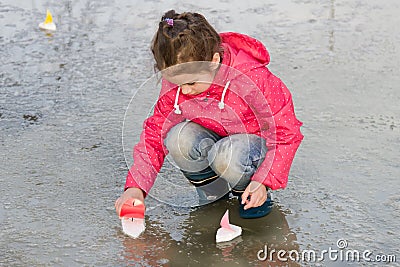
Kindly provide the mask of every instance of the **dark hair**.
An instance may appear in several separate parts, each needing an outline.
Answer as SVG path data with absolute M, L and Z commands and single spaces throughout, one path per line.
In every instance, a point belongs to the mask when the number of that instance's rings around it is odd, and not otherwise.
M 156 62 L 155 66 L 157 70 L 162 70 L 177 64 L 193 61 L 211 61 L 214 54 L 218 52 L 222 56 L 221 40 L 219 35 L 216 31 L 207 21 L 203 15 L 197 13 L 185 12 L 180 14 L 175 12 L 174 10 L 170 10 L 162 16 L 158 29 L 152 41 L 151 49 Z M 173 23 L 166 19 L 172 19 Z

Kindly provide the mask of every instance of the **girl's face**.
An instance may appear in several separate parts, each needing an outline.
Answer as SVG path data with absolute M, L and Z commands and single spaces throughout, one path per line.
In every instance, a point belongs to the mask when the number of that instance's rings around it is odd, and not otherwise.
M 171 82 L 180 86 L 182 94 L 189 95 L 196 95 L 201 93 L 207 90 L 212 82 L 214 77 L 214 73 L 210 72 L 201 72 L 203 73 L 191 74 L 185 74 L 175 75 L 171 77 L 164 76 L 167 80 Z
M 215 53 L 211 62 L 216 64 L 216 69 L 208 71 L 202 71 L 195 73 L 181 73 L 183 74 L 168 75 L 167 71 L 163 75 L 164 78 L 169 81 L 180 86 L 182 94 L 189 95 L 197 95 L 207 90 L 212 82 L 217 71 L 218 64 L 220 63 L 220 57 L 219 53 Z

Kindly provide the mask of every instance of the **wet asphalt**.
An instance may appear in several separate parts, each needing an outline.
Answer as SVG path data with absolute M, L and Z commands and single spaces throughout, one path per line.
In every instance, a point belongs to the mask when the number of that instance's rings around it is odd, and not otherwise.
M 139 4 L 122 1 L 50 1 L 44 2 L 3 0 L 0 4 L 0 131 L 0 266 L 295 266 L 295 262 L 260 260 L 256 254 L 265 248 L 301 252 L 307 249 L 319 252 L 347 244 L 342 250 L 372 251 L 371 260 L 377 255 L 400 255 L 398 234 L 400 210 L 399 184 L 400 168 L 400 95 L 399 2 L 394 0 L 374 2 L 350 1 L 255 1 L 247 2 L 230 0 L 189 4 L 183 1 L 143 1 Z M 304 124 L 302 130 L 305 138 L 298 151 L 291 170 L 288 187 L 274 193 L 277 204 L 270 216 L 255 220 L 243 220 L 238 217 L 236 199 L 224 200 L 199 208 L 189 208 L 194 200 L 194 192 L 172 167 L 166 164 L 147 201 L 146 232 L 136 240 L 123 235 L 113 204 L 122 191 L 132 146 L 140 131 L 141 121 L 150 111 L 152 100 L 157 94 L 149 44 L 161 14 L 171 8 L 181 12 L 188 10 L 203 13 L 218 31 L 237 31 L 256 37 L 265 44 L 271 55 L 270 69 L 283 80 L 292 92 L 297 116 Z M 219 221 L 226 209 L 230 210 L 232 222 L 243 227 L 243 236 L 227 244 L 217 245 L 214 238 Z M 58 28 L 54 34 L 46 34 L 38 29 L 39 22 L 44 21 L 46 7 L 50 9 Z M 326 258 L 323 262 L 298 265 L 347 266 L 350 261 Z M 382 265 L 361 259 L 355 265 Z M 128 114 L 124 123 L 125 111 L 133 109 L 138 112 Z

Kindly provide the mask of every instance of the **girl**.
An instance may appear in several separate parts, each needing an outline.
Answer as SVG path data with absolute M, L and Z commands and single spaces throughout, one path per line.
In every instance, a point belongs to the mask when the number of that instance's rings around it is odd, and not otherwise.
M 269 54 L 265 47 L 257 40 L 245 35 L 231 32 L 218 34 L 201 14 L 187 12 L 179 14 L 170 9 L 161 19 L 151 47 L 156 62 L 155 67 L 162 72 L 162 88 L 152 116 L 146 119 L 139 143 L 134 147 L 134 163 L 127 175 L 124 194 L 114 203 L 118 214 L 124 201 L 131 198 L 143 201 L 153 184 L 167 154 L 190 182 L 197 187 L 201 204 L 213 201 L 231 192 L 239 197 L 239 213 L 242 218 L 255 218 L 264 216 L 270 212 L 272 204 L 267 189 L 275 190 L 286 186 L 290 167 L 296 151 L 303 137 L 300 131 L 301 122 L 295 117 L 291 94 L 281 80 L 272 74 L 266 66 L 269 62 Z

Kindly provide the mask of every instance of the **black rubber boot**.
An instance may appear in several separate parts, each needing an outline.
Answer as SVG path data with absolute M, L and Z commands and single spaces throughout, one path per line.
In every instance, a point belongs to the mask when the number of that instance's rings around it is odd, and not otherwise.
M 267 192 L 267 199 L 262 205 L 258 207 L 254 207 L 246 210 L 244 210 L 244 204 L 242 204 L 242 200 L 241 196 L 238 198 L 239 202 L 239 214 L 241 218 L 249 219 L 254 218 L 258 218 L 263 217 L 269 214 L 272 210 L 274 203 L 270 192 Z
M 199 172 L 191 173 L 183 171 L 182 172 L 187 179 L 195 186 L 199 197 L 199 205 L 203 205 L 208 204 L 222 198 L 226 198 L 229 197 L 229 193 L 230 189 L 228 184 L 225 180 L 221 178 L 209 167 L 204 170 Z

